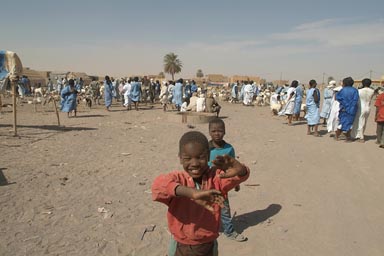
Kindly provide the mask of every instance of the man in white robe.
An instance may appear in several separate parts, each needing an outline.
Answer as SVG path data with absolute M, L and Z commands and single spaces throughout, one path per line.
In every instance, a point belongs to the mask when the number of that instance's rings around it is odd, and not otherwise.
M 243 104 L 248 106 L 252 105 L 253 97 L 254 93 L 254 89 L 251 83 L 250 82 L 246 82 L 248 83 L 244 86 L 244 91 Z
M 370 107 L 372 99 L 374 94 L 374 90 L 370 88 L 372 81 L 367 78 L 362 80 L 362 82 L 363 88 L 362 88 L 358 90 L 359 94 L 359 99 L 357 112 L 354 121 L 351 133 L 352 138 L 356 139 L 360 142 L 365 142 L 364 137 L 364 133 L 366 126 L 367 121 L 370 113 Z
M 340 86 L 338 86 L 333 89 L 334 92 L 331 104 L 331 109 L 330 114 L 327 120 L 327 131 L 330 132 L 336 132 L 339 126 L 339 122 L 338 118 L 339 112 L 339 107 L 340 109 L 339 103 L 336 99 L 336 93 L 337 93 L 343 88 Z

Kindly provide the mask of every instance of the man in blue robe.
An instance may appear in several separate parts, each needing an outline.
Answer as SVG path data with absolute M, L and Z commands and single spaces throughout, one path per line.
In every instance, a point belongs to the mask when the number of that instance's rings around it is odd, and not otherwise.
M 198 88 L 194 80 L 192 80 L 191 85 L 191 95 L 195 92 L 199 91 L 198 90 Z
M 293 113 L 294 117 L 294 120 L 299 121 L 300 117 L 301 105 L 302 105 L 303 91 L 302 85 L 296 80 L 297 82 L 297 86 L 295 90 L 295 104 Z
M 191 83 L 190 85 L 187 79 L 186 84 L 184 90 L 184 97 L 188 105 L 190 103 L 190 99 L 192 96 L 191 87 Z
M 231 90 L 231 103 L 234 102 L 236 103 L 238 100 L 238 84 L 236 83 L 234 83 Z
M 61 111 L 63 112 L 67 112 L 68 117 L 70 117 L 70 113 L 74 111 L 74 115 L 76 118 L 77 110 L 77 94 L 78 92 L 75 87 L 74 80 L 70 79 L 67 86 L 61 91 Z
M 175 85 L 173 91 L 173 102 L 175 105 L 178 111 L 180 111 L 181 106 L 183 102 L 182 98 L 183 94 L 183 80 L 184 79 L 180 78 Z
M 338 140 L 342 132 L 346 134 L 346 141 L 349 142 L 351 141 L 351 135 L 350 135 L 353 124 L 355 117 L 357 111 L 359 98 L 359 94 L 357 89 L 353 87 L 354 81 L 351 77 L 346 77 L 348 78 L 343 79 L 343 87 L 340 91 L 336 96 L 336 100 L 340 103 L 339 116 L 339 126 L 336 132 L 335 140 Z
M 110 107 L 112 103 L 113 92 L 114 88 L 109 76 L 105 76 L 104 87 L 104 99 L 107 112 L 108 111 L 110 111 Z
M 134 103 L 135 109 L 137 111 L 139 110 L 138 105 L 140 101 L 142 95 L 142 91 L 141 84 L 138 77 L 134 77 L 132 84 L 131 82 L 131 87 L 129 96 L 132 102 Z

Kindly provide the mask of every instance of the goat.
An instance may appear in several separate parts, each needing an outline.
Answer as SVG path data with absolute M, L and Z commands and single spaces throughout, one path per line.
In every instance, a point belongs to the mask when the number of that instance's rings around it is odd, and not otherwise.
M 307 110 L 306 103 L 302 103 L 300 109 L 300 111 L 304 113 L 304 117 L 305 117 Z
M 281 100 L 280 95 L 276 94 L 272 94 L 274 95 L 270 96 L 270 107 L 273 115 L 278 115 L 278 114 L 281 110 L 283 106 Z
M 81 102 L 85 102 L 85 106 L 89 108 L 89 110 L 92 106 L 92 96 L 90 95 L 86 95 L 88 94 L 82 92 L 78 94 L 77 99 L 77 103 L 79 106 Z
M 39 88 L 34 89 L 34 97 L 38 96 L 43 97 L 45 94 L 45 90 L 41 87 Z

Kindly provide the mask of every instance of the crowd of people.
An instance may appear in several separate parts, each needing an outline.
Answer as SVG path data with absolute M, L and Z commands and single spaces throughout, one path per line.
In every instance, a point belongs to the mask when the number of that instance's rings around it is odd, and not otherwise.
M 109 111 L 113 100 L 119 101 L 123 107 L 130 111 L 133 106 L 135 110 L 139 110 L 139 104 L 156 103 L 160 103 L 164 111 L 171 109 L 182 112 L 192 111 L 193 112 L 206 112 L 215 113 L 218 117 L 221 107 L 215 99 L 213 94 L 202 87 L 197 86 L 194 80 L 190 81 L 185 81 L 181 78 L 176 81 L 163 81 L 162 84 L 157 80 L 135 77 L 126 79 L 122 78 L 117 81 L 106 75 L 102 86 L 98 81 L 94 80 L 88 85 L 84 87 L 81 83 L 81 87 L 75 78 L 74 81 L 76 90 L 69 90 L 72 94 L 76 95 L 82 93 L 86 99 L 91 99 L 96 104 L 100 104 L 100 99 L 103 98 L 106 110 Z M 61 81 L 57 81 L 56 86 L 52 89 L 60 93 L 62 100 L 62 106 L 65 103 L 66 96 L 62 94 L 61 88 L 67 88 L 69 84 Z M 75 111 L 76 106 L 61 109 L 66 112 L 70 111 Z M 77 99 L 74 95 L 69 98 Z
M 375 122 L 377 122 L 377 144 L 379 144 L 380 148 L 384 148 L 383 132 L 384 118 L 384 91 L 381 86 L 375 90 L 371 88 L 372 81 L 367 78 L 362 80 L 362 87 L 357 90 L 354 86 L 354 81 L 351 77 L 347 77 L 342 80 L 342 85 L 338 86 L 335 80 L 330 80 L 328 86 L 324 89 L 322 97 L 315 80 L 310 80 L 308 89 L 305 94 L 305 103 L 304 107 L 305 113 L 304 119 L 307 121 L 307 135 L 321 136 L 319 132 L 319 126 L 322 118 L 322 124 L 327 127 L 327 132 L 334 133 L 335 140 L 339 141 L 341 137 L 345 137 L 345 142 L 350 142 L 354 141 L 365 142 L 364 134 L 371 109 L 371 104 L 375 95 L 377 95 L 375 102 L 376 111 L 375 114 Z M 271 108 L 273 113 L 277 114 L 276 109 L 280 110 L 278 114 L 287 116 L 288 125 L 293 125 L 292 121 L 299 121 L 300 112 L 303 108 L 303 89 L 298 80 L 293 80 L 286 93 L 273 92 L 271 99 Z M 320 107 L 320 100 L 323 96 L 323 102 Z M 274 105 L 280 105 L 277 109 Z M 286 101 L 282 100 L 285 95 Z
M 265 105 L 270 105 L 271 110 L 274 115 L 286 116 L 288 125 L 292 126 L 294 121 L 299 121 L 306 120 L 307 124 L 307 134 L 320 137 L 319 128 L 321 124 L 327 127 L 327 132 L 331 133 L 337 141 L 342 137 L 348 142 L 356 141 L 361 142 L 365 142 L 364 134 L 370 112 L 370 107 L 375 95 L 377 95 L 375 102 L 376 111 L 375 114 L 375 122 L 377 122 L 377 142 L 382 149 L 384 147 L 383 134 L 384 115 L 383 110 L 384 106 L 383 97 L 384 88 L 380 87 L 375 90 L 371 88 L 372 81 L 367 78 L 362 80 L 362 87 L 357 90 L 354 86 L 354 80 L 350 77 L 346 77 L 338 87 L 336 81 L 330 80 L 322 93 L 317 87 L 317 83 L 314 79 L 309 81 L 307 91 L 304 87 L 298 80 L 293 80 L 290 85 L 276 86 L 268 84 L 264 85 L 259 85 L 252 81 L 238 81 L 229 86 L 231 94 L 229 102 L 234 103 L 241 102 L 244 106 Z M 300 117 L 300 112 L 304 112 L 304 116 Z M 322 106 L 319 105 L 322 98 Z
M 365 142 L 364 134 L 370 112 L 371 103 L 375 95 L 378 95 L 375 104 L 376 108 L 375 117 L 377 124 L 377 143 L 384 147 L 382 139 L 384 117 L 382 95 L 384 89 L 380 87 L 375 90 L 371 88 L 372 81 L 367 78 L 362 80 L 362 87 L 357 90 L 354 86 L 354 81 L 351 77 L 343 78 L 342 84 L 338 87 L 336 81 L 331 80 L 321 93 L 315 80 L 309 81 L 309 86 L 306 91 L 298 80 L 293 80 L 290 85 L 278 86 L 257 84 L 253 81 L 238 81 L 221 90 L 224 100 L 229 93 L 228 101 L 232 103 L 241 102 L 244 106 L 269 105 L 274 115 L 283 115 L 287 117 L 288 125 L 292 126 L 294 121 L 301 121 L 300 114 L 304 110 L 307 126 L 307 135 L 321 136 L 319 132 L 319 125 L 327 126 L 327 132 L 334 133 L 335 140 L 342 138 L 347 142 L 357 141 Z M 171 109 L 182 112 L 204 112 L 215 113 L 218 117 L 222 106 L 216 100 L 218 93 L 213 90 L 208 90 L 205 84 L 198 86 L 194 80 L 190 82 L 181 78 L 176 81 L 162 81 L 139 77 L 115 79 L 105 76 L 104 83 L 94 80 L 86 86 L 82 78 L 76 79 L 57 78 L 55 83 L 48 79 L 46 93 L 55 93 L 61 96 L 61 111 L 68 113 L 68 117 L 77 115 L 78 95 L 90 105 L 95 104 L 100 105 L 100 99 L 104 99 L 105 109 L 109 111 L 114 100 L 121 102 L 122 106 L 128 110 L 134 109 L 139 111 L 139 104 L 160 103 L 164 111 Z M 22 76 L 18 83 L 18 93 L 21 98 L 26 95 L 30 95 L 39 90 L 41 86 L 31 86 L 28 77 Z M 322 98 L 322 106 L 319 105 Z

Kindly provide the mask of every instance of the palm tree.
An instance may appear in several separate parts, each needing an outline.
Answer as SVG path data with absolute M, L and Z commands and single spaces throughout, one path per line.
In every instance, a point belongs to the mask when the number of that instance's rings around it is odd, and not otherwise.
M 160 79 L 164 79 L 165 77 L 164 72 L 160 72 L 158 75 L 158 76 Z
M 200 78 L 204 77 L 204 75 L 201 69 L 198 69 L 196 75 L 196 77 Z
M 183 63 L 179 60 L 177 55 L 173 53 L 170 53 L 164 56 L 164 71 L 167 73 L 171 74 L 172 78 L 173 81 L 174 79 L 174 74 L 179 73 L 181 72 L 182 64 Z

